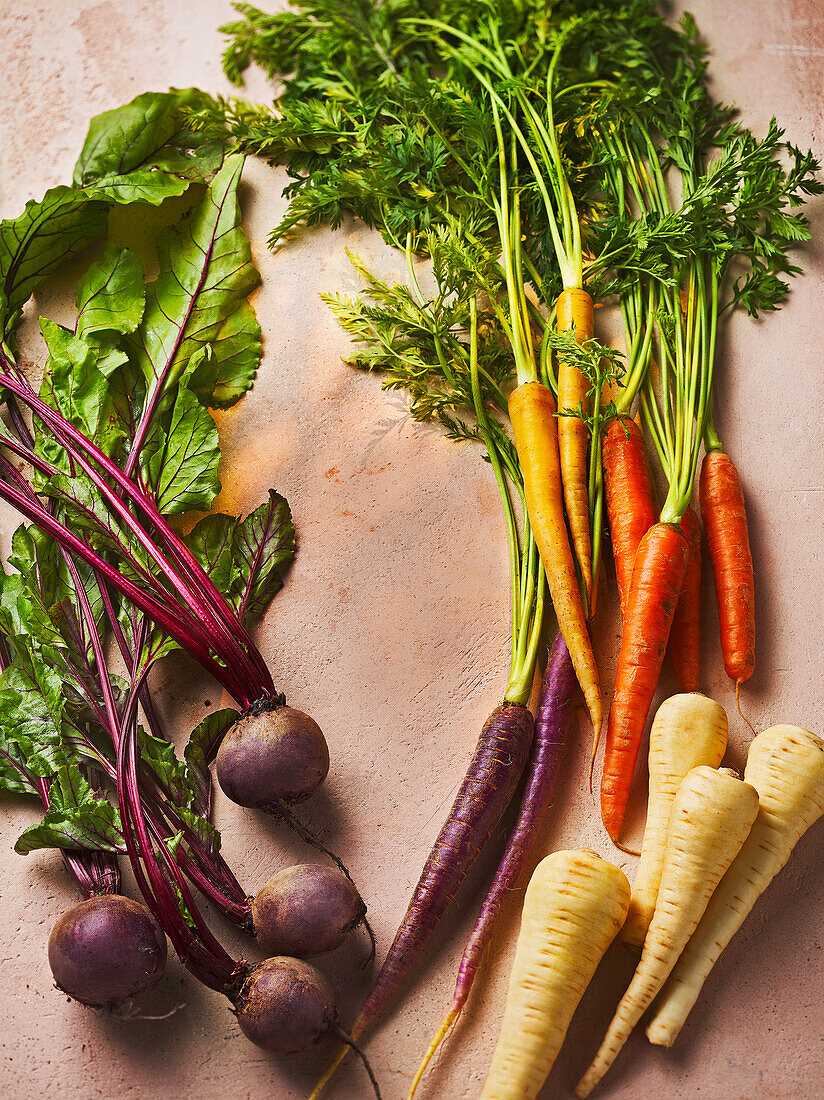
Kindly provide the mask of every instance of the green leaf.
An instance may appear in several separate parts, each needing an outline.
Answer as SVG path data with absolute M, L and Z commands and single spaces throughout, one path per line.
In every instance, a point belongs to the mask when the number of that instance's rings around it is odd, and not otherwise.
M 40 650 L 52 645 L 60 645 L 62 640 L 36 587 L 35 579 L 17 574 L 8 575 L 0 574 L 0 632 L 14 641 L 17 648 Z
M 70 572 L 65 559 L 62 555 L 57 560 L 58 591 L 55 606 L 50 608 L 50 617 L 61 635 L 62 645 L 69 649 L 71 661 L 93 668 L 95 663 L 91 638 L 85 619 L 79 593 L 83 590 L 92 615 L 99 629 L 105 612 L 104 605 L 97 576 L 91 565 L 79 559 L 74 559 L 73 566 L 80 585 L 76 584 L 74 576 Z
M 59 599 L 58 557 L 56 544 L 35 526 L 22 524 L 13 533 L 8 562 L 18 571 L 27 590 L 36 592 L 44 607 L 48 608 Z
M 176 896 L 179 910 L 187 925 L 196 932 L 198 928 L 197 923 L 187 905 L 182 892 L 177 882 L 167 875 L 169 886 Z M 164 839 L 163 843 L 173 859 L 177 859 L 179 847 L 185 838 L 182 830 L 178 830 L 175 834 Z
M 213 396 L 217 380 L 219 364 L 211 345 L 207 344 L 197 350 L 190 360 L 182 379 L 183 383 L 197 398 L 204 407 L 214 407 Z
M 188 783 L 194 795 L 194 809 L 204 815 L 208 815 L 210 807 L 212 786 L 209 765 L 225 733 L 233 726 L 240 716 L 238 711 L 229 708 L 209 713 L 194 729 L 184 751 L 184 756 L 188 771 Z
M 0 724 L 0 792 L 15 794 L 38 794 L 37 789 L 26 765 L 25 759 L 18 745 L 7 739 Z
M 209 575 L 219 590 L 226 593 L 230 590 L 235 566 L 234 555 L 235 536 L 238 525 L 237 520 L 222 513 L 212 513 L 199 520 L 186 537 L 185 541 L 200 564 Z
M 96 368 L 94 352 L 84 340 L 65 328 L 45 318 L 40 318 L 40 327 L 50 353 L 40 390 L 40 397 L 65 417 L 70 423 L 92 439 L 96 437 L 99 426 L 107 411 L 107 383 L 103 374 Z M 63 454 L 62 448 L 55 442 L 44 457 L 55 462 L 55 454 Z
M 208 180 L 219 167 L 222 157 L 222 148 L 212 133 L 207 135 L 191 129 L 183 119 L 182 108 L 196 109 L 209 98 L 195 89 L 163 93 L 147 92 L 127 104 L 92 118 L 87 137 L 74 171 L 74 183 L 96 198 L 105 198 L 119 203 L 138 202 L 158 204 L 168 197 L 184 193 L 192 180 Z
M 217 429 L 210 415 L 185 386 L 178 393 L 170 423 L 166 426 L 158 423 L 156 433 L 148 449 L 153 450 L 148 465 L 149 478 L 154 489 L 157 506 L 162 513 L 167 515 L 184 513 L 193 510 L 208 511 L 220 490 L 218 471 L 220 453 Z
M 221 839 L 219 831 L 204 816 L 186 809 L 179 808 L 177 812 L 181 820 L 196 838 L 211 857 L 215 857 L 220 853 Z
M 260 615 L 282 585 L 282 568 L 293 559 L 295 550 L 295 534 L 287 501 L 273 490 L 269 491 L 269 500 L 247 516 L 238 527 L 235 536 L 234 554 L 236 575 L 232 590 L 234 603 L 242 618 L 247 614 Z
M 98 260 L 89 267 L 78 285 L 76 301 L 78 313 L 75 329 L 77 336 L 88 339 L 91 334 L 108 333 L 124 334 L 134 332 L 141 320 L 145 303 L 144 271 L 138 257 L 128 249 L 112 244 L 107 244 Z
M 15 649 L 38 654 L 48 665 L 59 650 L 61 664 L 65 662 L 89 674 L 95 666 L 89 633 L 85 625 L 74 577 L 70 573 L 65 559 L 58 551 L 57 544 L 35 526 L 22 525 L 14 533 L 9 561 L 19 572 L 17 579 L 4 578 L 3 587 L 8 589 L 6 609 L 13 603 L 13 610 L 6 612 L 4 629 L 14 640 Z M 104 611 L 102 597 L 92 569 L 81 560 L 74 560 L 74 568 L 96 622 L 100 622 Z M 11 614 L 15 617 L 16 625 L 12 624 Z M 70 690 L 70 685 L 64 684 L 64 690 Z
M 262 349 L 260 329 L 254 310 L 248 301 L 244 300 L 222 325 L 213 344 L 205 344 L 191 358 L 183 376 L 183 381 L 205 407 L 225 409 L 235 404 L 252 387 L 259 363 Z
M 62 682 L 57 672 L 35 658 L 25 659 L 19 654 L 17 661 L 0 673 L 0 721 L 7 740 L 16 744 L 31 776 L 47 778 L 53 775 L 67 762 L 62 736 L 62 728 L 65 703 L 62 692 Z
M 40 201 L 30 200 L 19 217 L 0 222 L 0 292 L 4 301 L 4 333 L 9 329 L 9 317 L 22 307 L 42 280 L 67 260 L 80 252 L 106 232 L 107 206 L 102 202 L 92 202 L 83 192 L 60 186 L 49 190 Z
M 228 157 L 219 173 L 215 176 L 202 203 L 180 228 L 169 230 L 158 238 L 159 276 L 147 289 L 146 309 L 142 322 L 133 339 L 138 363 L 146 379 L 150 397 L 159 389 L 168 392 L 177 382 L 192 359 L 206 345 L 210 343 L 220 364 L 221 401 L 247 389 L 260 358 L 259 327 L 249 319 L 251 307 L 242 305 L 260 277 L 252 262 L 249 244 L 241 226 L 237 190 L 244 159 L 236 155 Z M 241 323 L 229 320 L 242 306 Z
M 108 203 L 160 203 L 169 196 L 182 194 L 193 180 L 207 181 L 220 168 L 223 148 L 213 132 L 207 135 L 186 125 L 182 112 L 212 102 L 205 94 L 193 89 L 166 93 L 148 93 L 125 106 L 93 118 L 86 142 L 75 170 L 75 187 L 53 187 L 38 201 L 30 200 L 17 218 L 0 221 L 0 299 L 3 336 L 9 334 L 16 314 L 29 298 L 41 280 L 106 233 Z
M 15 845 L 17 854 L 26 854 L 37 849 L 52 848 L 75 850 L 123 852 L 125 848 L 118 810 L 107 800 L 98 798 L 75 764 L 58 769 L 56 780 L 49 788 L 50 807 L 41 824 L 25 829 Z
M 161 788 L 176 807 L 184 807 L 189 805 L 192 795 L 187 778 L 186 765 L 177 758 L 174 748 L 168 741 L 156 737 L 139 726 L 136 739 L 138 757 L 141 764 L 150 770 Z
M 215 385 L 208 403 L 210 407 L 224 409 L 232 406 L 251 388 L 257 372 L 262 352 L 261 331 L 254 309 L 250 303 L 244 300 L 226 319 L 218 332 L 212 347 L 218 364 Z

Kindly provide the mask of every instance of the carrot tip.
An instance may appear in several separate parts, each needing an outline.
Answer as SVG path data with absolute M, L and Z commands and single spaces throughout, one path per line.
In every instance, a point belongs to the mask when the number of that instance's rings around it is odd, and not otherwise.
M 618 840 L 614 838 L 611 838 L 614 845 L 620 850 L 625 853 L 633 856 L 640 857 L 641 852 L 624 845 Z
M 347 1044 L 340 1044 L 327 1067 L 315 1087 L 308 1100 L 317 1100 L 323 1090 L 328 1082 L 334 1074 L 350 1049 Z
M 453 1007 L 444 1018 L 427 1051 L 424 1056 L 413 1080 L 408 1095 L 408 1100 L 412 1100 L 423 1076 L 432 1058 L 459 1017 L 461 1009 Z

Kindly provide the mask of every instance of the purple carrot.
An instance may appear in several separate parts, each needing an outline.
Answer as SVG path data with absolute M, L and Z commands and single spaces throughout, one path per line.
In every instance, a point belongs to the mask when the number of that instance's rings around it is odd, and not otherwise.
M 500 819 L 514 794 L 529 755 L 534 724 L 532 715 L 526 707 L 505 702 L 494 710 L 485 723 L 466 774 L 447 818 L 430 852 L 399 929 L 373 985 L 349 1032 L 356 1042 L 364 1032 L 389 1006 Z M 342 1045 L 312 1094 L 316 1097 L 345 1056 L 347 1048 Z
M 567 647 L 559 631 L 552 649 L 544 676 L 535 722 L 535 733 L 526 782 L 517 819 L 461 960 L 451 1007 L 441 1024 L 417 1072 L 409 1094 L 411 1099 L 432 1057 L 460 1015 L 488 947 L 493 927 L 507 896 L 516 886 L 538 835 L 541 821 L 549 805 L 556 781 L 567 736 L 570 704 L 578 682 Z

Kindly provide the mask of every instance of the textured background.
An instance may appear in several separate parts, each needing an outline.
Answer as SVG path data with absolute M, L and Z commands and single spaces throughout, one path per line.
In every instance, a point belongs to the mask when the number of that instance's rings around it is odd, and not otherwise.
M 314 236 L 273 258 L 265 248 L 265 235 L 282 208 L 283 175 L 251 163 L 246 175 L 247 225 L 264 281 L 255 301 L 265 334 L 264 360 L 255 390 L 222 420 L 224 511 L 247 511 L 275 485 L 292 503 L 300 541 L 296 564 L 258 633 L 275 679 L 326 730 L 334 763 L 324 790 L 304 808 L 307 822 L 342 853 L 363 889 L 383 953 L 467 762 L 479 726 L 502 693 L 507 656 L 507 556 L 493 480 L 476 452 L 410 422 L 403 399 L 340 364 L 348 343 L 316 295 L 322 289 L 354 287 L 343 247 L 355 247 L 386 272 L 396 260 L 357 226 Z M 5 800 L 0 817 L 0 959 L 5 993 L 0 1041 L 0 1096 L 28 1100 L 59 1090 L 65 1098 L 287 1099 L 305 1095 L 329 1049 L 278 1061 L 246 1044 L 221 999 L 198 986 L 176 961 L 140 1010 L 164 1021 L 95 1015 L 54 991 L 44 952 L 48 930 L 74 897 L 58 860 L 49 854 L 19 858 L 10 851 L 16 834 L 35 816 L 30 806 Z M 758 669 L 743 698 L 755 725 L 794 721 L 821 733 L 824 598 L 821 310 L 824 275 L 821 202 L 813 212 L 816 245 L 786 309 L 760 326 L 740 318 L 722 335 L 715 407 L 717 428 L 745 478 L 758 587 Z M 4 0 L 0 17 L 0 216 L 15 216 L 27 198 L 68 179 L 90 117 L 149 88 L 193 85 L 224 92 L 217 26 L 231 15 L 225 0 L 102 0 L 98 3 Z M 700 1003 L 673 1052 L 650 1048 L 639 1031 L 600 1091 L 604 1097 L 818 1098 L 822 1095 L 824 972 L 824 825 L 801 841 L 795 857 L 714 970 Z M 775 112 L 793 141 L 824 154 L 824 10 L 819 0 L 699 1 L 691 6 L 712 48 L 717 97 L 737 103 L 757 133 Z M 447 1003 L 460 951 L 479 901 L 481 875 L 430 946 L 428 963 L 368 1045 L 386 1100 L 398 1100 Z M 447 1047 L 421 1096 L 455 1099 L 478 1093 L 497 1029 L 518 920 L 515 897 L 462 1026 Z M 569 1097 L 632 970 L 632 959 L 615 946 L 585 997 L 545 1093 Z M 277 867 L 308 857 L 306 851 L 258 815 L 216 799 L 228 857 L 252 893 Z M 542 839 L 543 851 L 586 844 L 614 860 L 585 784 L 586 730 L 571 736 L 557 800 Z M 214 686 L 189 665 L 168 669 L 162 689 L 167 717 L 182 736 L 218 698 Z M 364 939 L 321 962 L 339 990 L 344 1023 L 367 988 Z M 712 594 L 705 584 L 704 688 L 733 712 L 733 697 L 721 667 Z M 608 686 L 618 643 L 614 603 L 603 602 L 596 634 Z M 35 308 L 60 320 L 72 295 L 70 273 L 42 290 Z M 347 1066 L 329 1093 L 331 1100 L 356 1100 L 369 1094 L 361 1068 Z M 731 759 L 743 763 L 746 730 L 731 718 Z M 237 935 L 215 918 L 226 943 L 241 949 Z M 23 348 L 32 363 L 40 357 L 32 334 Z M 252 78 L 249 95 L 266 96 L 262 81 Z M 15 517 L 3 510 L 0 527 L 9 534 Z

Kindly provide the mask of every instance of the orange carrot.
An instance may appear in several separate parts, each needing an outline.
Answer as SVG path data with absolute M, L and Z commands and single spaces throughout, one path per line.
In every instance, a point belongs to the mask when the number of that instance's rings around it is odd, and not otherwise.
M 558 436 L 561 472 L 565 504 L 574 548 L 580 568 L 586 595 L 590 595 L 592 585 L 587 463 L 588 433 L 586 422 L 578 416 L 561 415 L 558 419 Z M 579 344 L 592 337 L 594 332 L 593 302 L 587 291 L 579 288 L 567 288 L 559 295 L 556 302 L 557 329 L 562 332 L 572 328 Z M 563 357 L 559 357 L 557 406 L 559 411 L 586 408 L 589 382 L 579 369 Z
M 656 689 L 674 613 L 683 582 L 687 556 L 687 541 L 679 525 L 660 522 L 652 527 L 642 539 L 637 552 L 625 617 L 613 699 L 608 719 L 606 748 L 601 786 L 601 805 L 602 819 L 612 840 L 617 843 L 625 811 L 635 764 L 651 702 Z
M 656 516 L 653 500 L 651 476 L 642 432 L 632 417 L 624 416 L 610 422 L 603 440 L 603 467 L 607 510 L 611 536 L 622 618 L 625 616 L 636 553 L 642 538 L 655 522 Z
M 700 506 L 712 567 L 718 608 L 723 656 L 726 673 L 737 685 L 751 677 L 754 670 L 755 628 L 754 611 L 754 579 L 743 493 L 737 471 L 731 459 L 720 450 L 711 450 L 704 457 L 700 478 Z
M 688 544 L 688 555 L 683 585 L 674 616 L 670 634 L 669 648 L 675 672 L 683 692 L 699 692 L 700 599 L 701 593 L 701 530 L 697 515 L 691 507 L 687 507 L 681 522 L 682 528 Z
M 577 579 L 565 521 L 561 480 L 555 400 L 550 389 L 537 382 L 528 382 L 516 387 L 509 400 L 509 412 L 515 443 L 523 474 L 526 505 L 533 533 L 543 564 L 558 623 L 569 651 L 578 682 L 581 686 L 597 740 L 602 722 L 602 705 L 598 673 L 588 633 L 587 623 Z

